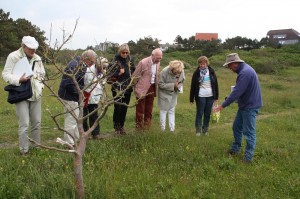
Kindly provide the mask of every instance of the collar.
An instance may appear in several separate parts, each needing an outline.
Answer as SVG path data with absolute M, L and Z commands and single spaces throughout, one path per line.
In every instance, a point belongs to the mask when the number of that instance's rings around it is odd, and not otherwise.
M 240 62 L 242 63 L 239 63 L 236 73 L 239 73 L 242 69 L 244 66 L 244 62 Z

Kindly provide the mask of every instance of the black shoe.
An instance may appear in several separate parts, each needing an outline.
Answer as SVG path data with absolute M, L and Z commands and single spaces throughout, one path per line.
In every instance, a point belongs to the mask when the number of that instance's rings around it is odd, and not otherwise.
M 208 128 L 202 128 L 202 133 L 207 136 L 208 136 Z

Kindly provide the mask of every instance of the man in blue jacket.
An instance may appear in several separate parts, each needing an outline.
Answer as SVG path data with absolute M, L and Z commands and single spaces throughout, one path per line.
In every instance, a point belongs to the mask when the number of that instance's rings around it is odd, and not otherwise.
M 69 144 L 73 145 L 79 140 L 80 136 L 79 134 L 77 122 L 74 116 L 79 117 L 79 94 L 76 85 L 77 83 L 81 90 L 84 86 L 84 77 L 87 67 L 93 65 L 96 61 L 96 53 L 92 50 L 85 50 L 80 57 L 76 57 L 74 60 L 70 61 L 64 71 L 61 82 L 59 88 L 58 95 L 61 99 L 64 106 L 64 112 L 65 110 L 64 119 L 64 131 L 65 129 L 64 137 L 64 141 L 69 143 Z
M 246 141 L 246 145 L 243 162 L 244 161 L 248 163 L 252 161 L 256 144 L 256 116 L 259 111 L 259 109 L 262 105 L 262 97 L 258 77 L 254 69 L 242 60 L 239 57 L 237 53 L 233 53 L 226 56 L 226 62 L 223 66 L 228 68 L 237 74 L 236 85 L 231 93 L 222 104 L 213 111 L 221 111 L 221 110 L 237 100 L 238 106 L 238 111 L 234 122 L 232 127 L 233 131 L 234 141 L 231 147 L 231 149 L 227 152 L 231 155 L 236 155 L 240 150 L 242 142 L 242 137 L 244 134 Z

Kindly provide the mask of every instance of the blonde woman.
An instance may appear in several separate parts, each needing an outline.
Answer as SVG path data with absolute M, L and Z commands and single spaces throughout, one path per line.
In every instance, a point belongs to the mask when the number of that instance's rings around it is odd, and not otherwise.
M 184 71 L 184 66 L 182 62 L 177 60 L 176 60 L 169 62 L 169 66 L 165 67 L 160 73 L 159 75 L 158 86 L 158 106 L 160 110 L 160 126 L 162 131 L 164 132 L 166 128 L 166 119 L 168 113 L 169 124 L 169 128 L 172 133 L 175 131 L 175 108 L 177 104 L 177 96 L 179 92 L 181 92 L 183 84 L 185 78 Z
M 116 135 L 125 135 L 126 133 L 124 127 L 125 120 L 127 112 L 128 106 L 127 106 L 130 102 L 131 94 L 133 90 L 132 88 L 127 88 L 131 80 L 131 74 L 134 72 L 135 68 L 133 61 L 131 60 L 129 47 L 126 43 L 119 46 L 118 52 L 115 56 L 113 63 L 115 64 L 113 68 L 108 70 L 108 71 L 113 73 L 108 76 L 114 77 L 115 81 L 112 85 L 111 90 L 114 98 L 117 94 L 117 93 L 126 89 L 124 95 L 119 97 L 120 98 L 115 99 L 113 118 L 113 122 Z

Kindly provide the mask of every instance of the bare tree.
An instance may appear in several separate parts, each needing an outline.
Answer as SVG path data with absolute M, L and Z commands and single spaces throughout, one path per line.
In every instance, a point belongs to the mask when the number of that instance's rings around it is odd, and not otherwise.
M 75 77 L 80 69 L 79 65 L 72 73 L 65 72 L 65 66 L 61 65 L 56 61 L 59 53 L 63 46 L 68 43 L 72 39 L 78 23 L 77 19 L 73 32 L 71 34 L 67 34 L 63 30 L 63 40 L 61 44 L 56 40 L 52 48 L 49 40 L 48 48 L 44 48 L 44 56 L 47 62 L 53 64 L 57 72 L 51 75 L 48 74 L 43 82 L 46 87 L 50 90 L 51 96 L 56 98 L 63 106 L 64 104 L 63 100 L 59 96 L 56 87 L 55 89 L 54 82 L 59 79 L 60 79 L 63 74 L 72 80 L 75 86 L 79 96 L 79 107 L 75 107 L 79 109 L 79 115 L 77 116 L 74 111 L 74 109 L 71 109 L 66 112 L 54 113 L 50 110 L 47 110 L 50 116 L 56 125 L 58 130 L 59 130 L 63 133 L 64 132 L 71 136 L 74 141 L 75 145 L 72 145 L 59 138 L 58 137 L 56 141 L 66 147 L 61 148 L 43 145 L 35 142 L 29 138 L 31 142 L 33 142 L 42 148 L 73 154 L 73 165 L 77 198 L 85 198 L 85 193 L 83 175 L 83 156 L 85 152 L 88 138 L 91 133 L 95 128 L 100 121 L 105 115 L 109 107 L 115 103 L 118 103 L 128 107 L 128 105 L 120 103 L 115 100 L 119 98 L 130 88 L 137 78 L 131 78 L 131 81 L 127 87 L 123 90 L 119 91 L 115 97 L 110 97 L 105 93 L 107 93 L 105 83 L 111 74 L 111 70 L 115 68 L 117 63 L 111 63 L 112 67 L 108 70 L 106 74 L 98 78 L 94 81 L 87 85 L 86 85 L 81 89 Z M 97 109 L 87 115 L 83 115 L 84 101 L 84 96 L 83 91 L 90 86 L 95 83 L 99 83 L 103 85 L 103 89 L 104 95 L 102 96 Z M 61 117 L 69 112 L 75 118 L 79 132 L 80 137 L 78 142 L 76 142 L 74 136 L 60 125 L 59 120 L 60 116 Z M 96 111 L 99 111 L 99 116 L 93 125 L 85 132 L 83 126 L 83 121 L 88 117 Z

